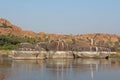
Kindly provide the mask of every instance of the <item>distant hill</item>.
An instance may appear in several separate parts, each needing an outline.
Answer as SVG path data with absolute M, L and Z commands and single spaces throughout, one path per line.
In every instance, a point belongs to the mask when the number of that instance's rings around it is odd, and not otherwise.
M 111 34 L 105 34 L 101 33 L 89 34 L 73 35 L 69 35 L 57 34 L 47 34 L 43 32 L 37 33 L 36 33 L 32 31 L 27 31 L 23 30 L 19 27 L 13 24 L 9 21 L 5 19 L 1 18 L 0 19 L 0 35 L 9 36 L 15 36 L 19 38 L 30 38 L 34 39 L 34 42 L 45 42 L 49 43 L 53 41 L 63 41 L 68 44 L 71 45 L 71 44 L 75 46 L 94 46 L 92 47 L 96 46 L 105 47 L 116 48 L 117 46 L 117 49 L 120 45 L 120 37 L 119 35 Z
M 0 20 L 0 35 L 12 35 L 20 37 L 27 37 L 36 38 L 37 36 L 35 32 L 29 31 L 25 31 L 23 30 L 19 27 L 15 25 L 14 25 L 7 20 L 2 18 Z

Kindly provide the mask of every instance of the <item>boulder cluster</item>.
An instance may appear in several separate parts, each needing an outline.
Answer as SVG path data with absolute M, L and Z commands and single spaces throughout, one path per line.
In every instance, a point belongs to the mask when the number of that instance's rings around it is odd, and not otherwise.
M 50 43 L 44 42 L 38 43 L 35 45 L 33 45 L 29 43 L 21 43 L 18 49 L 16 50 L 21 51 L 111 51 L 111 49 L 109 48 L 104 47 L 90 46 L 78 46 L 74 44 L 68 45 L 70 44 L 68 44 L 63 41 L 55 41 Z

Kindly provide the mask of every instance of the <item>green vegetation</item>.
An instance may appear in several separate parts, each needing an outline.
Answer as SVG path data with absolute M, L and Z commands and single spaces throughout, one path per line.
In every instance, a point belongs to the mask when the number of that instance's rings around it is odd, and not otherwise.
M 0 25 L 0 28 L 12 28 L 12 26 L 7 26 L 4 22 L 1 27 Z
M 114 47 L 113 45 L 113 50 L 119 53 L 120 53 L 120 46 L 119 42 L 115 42 Z
M 0 26 L 0 28 L 13 28 L 10 26 Z
M 12 36 L 8 35 L 10 36 L 1 35 L 0 38 L 0 50 L 12 50 L 17 49 L 20 43 L 29 42 L 27 43 L 35 44 L 37 41 L 35 39 L 27 37 L 21 38 L 14 36 Z
M 110 58 L 120 58 L 120 55 L 118 54 L 112 54 L 111 53 Z

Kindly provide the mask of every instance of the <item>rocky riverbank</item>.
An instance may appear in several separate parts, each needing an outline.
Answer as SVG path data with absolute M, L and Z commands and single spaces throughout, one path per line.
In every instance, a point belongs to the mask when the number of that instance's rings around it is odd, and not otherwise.
M 30 51 L 25 53 L 25 52 L 21 54 L 21 53 L 16 54 L 14 51 L 8 50 L 1 50 L 0 53 L 0 57 L 12 57 L 13 58 L 14 56 L 14 59 L 66 59 L 81 58 L 104 58 L 108 57 L 113 58 L 120 58 L 120 53 L 112 52 L 107 52 L 109 53 L 105 52 L 84 52 L 70 51 L 40 51 L 38 54 L 34 53 L 30 53 Z
M 72 51 L 13 51 L 13 55 L 9 57 L 12 57 L 14 59 L 68 59 L 83 58 L 108 58 L 109 56 L 112 52 L 90 52 L 86 51 L 82 52 Z

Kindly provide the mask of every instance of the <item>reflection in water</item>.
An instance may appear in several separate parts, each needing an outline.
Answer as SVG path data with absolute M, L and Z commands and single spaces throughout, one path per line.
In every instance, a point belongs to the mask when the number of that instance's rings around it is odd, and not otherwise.
M 7 76 L 8 78 L 9 72 L 8 73 L 9 69 L 10 68 L 11 68 L 12 61 L 8 59 L 4 59 L 0 58 L 0 80 L 6 80 Z
M 119 80 L 120 76 L 117 74 L 120 74 L 120 60 L 110 59 L 112 60 L 98 59 L 58 59 L 40 60 L 19 60 L 1 59 L 0 57 L 0 80 L 115 80 Z

